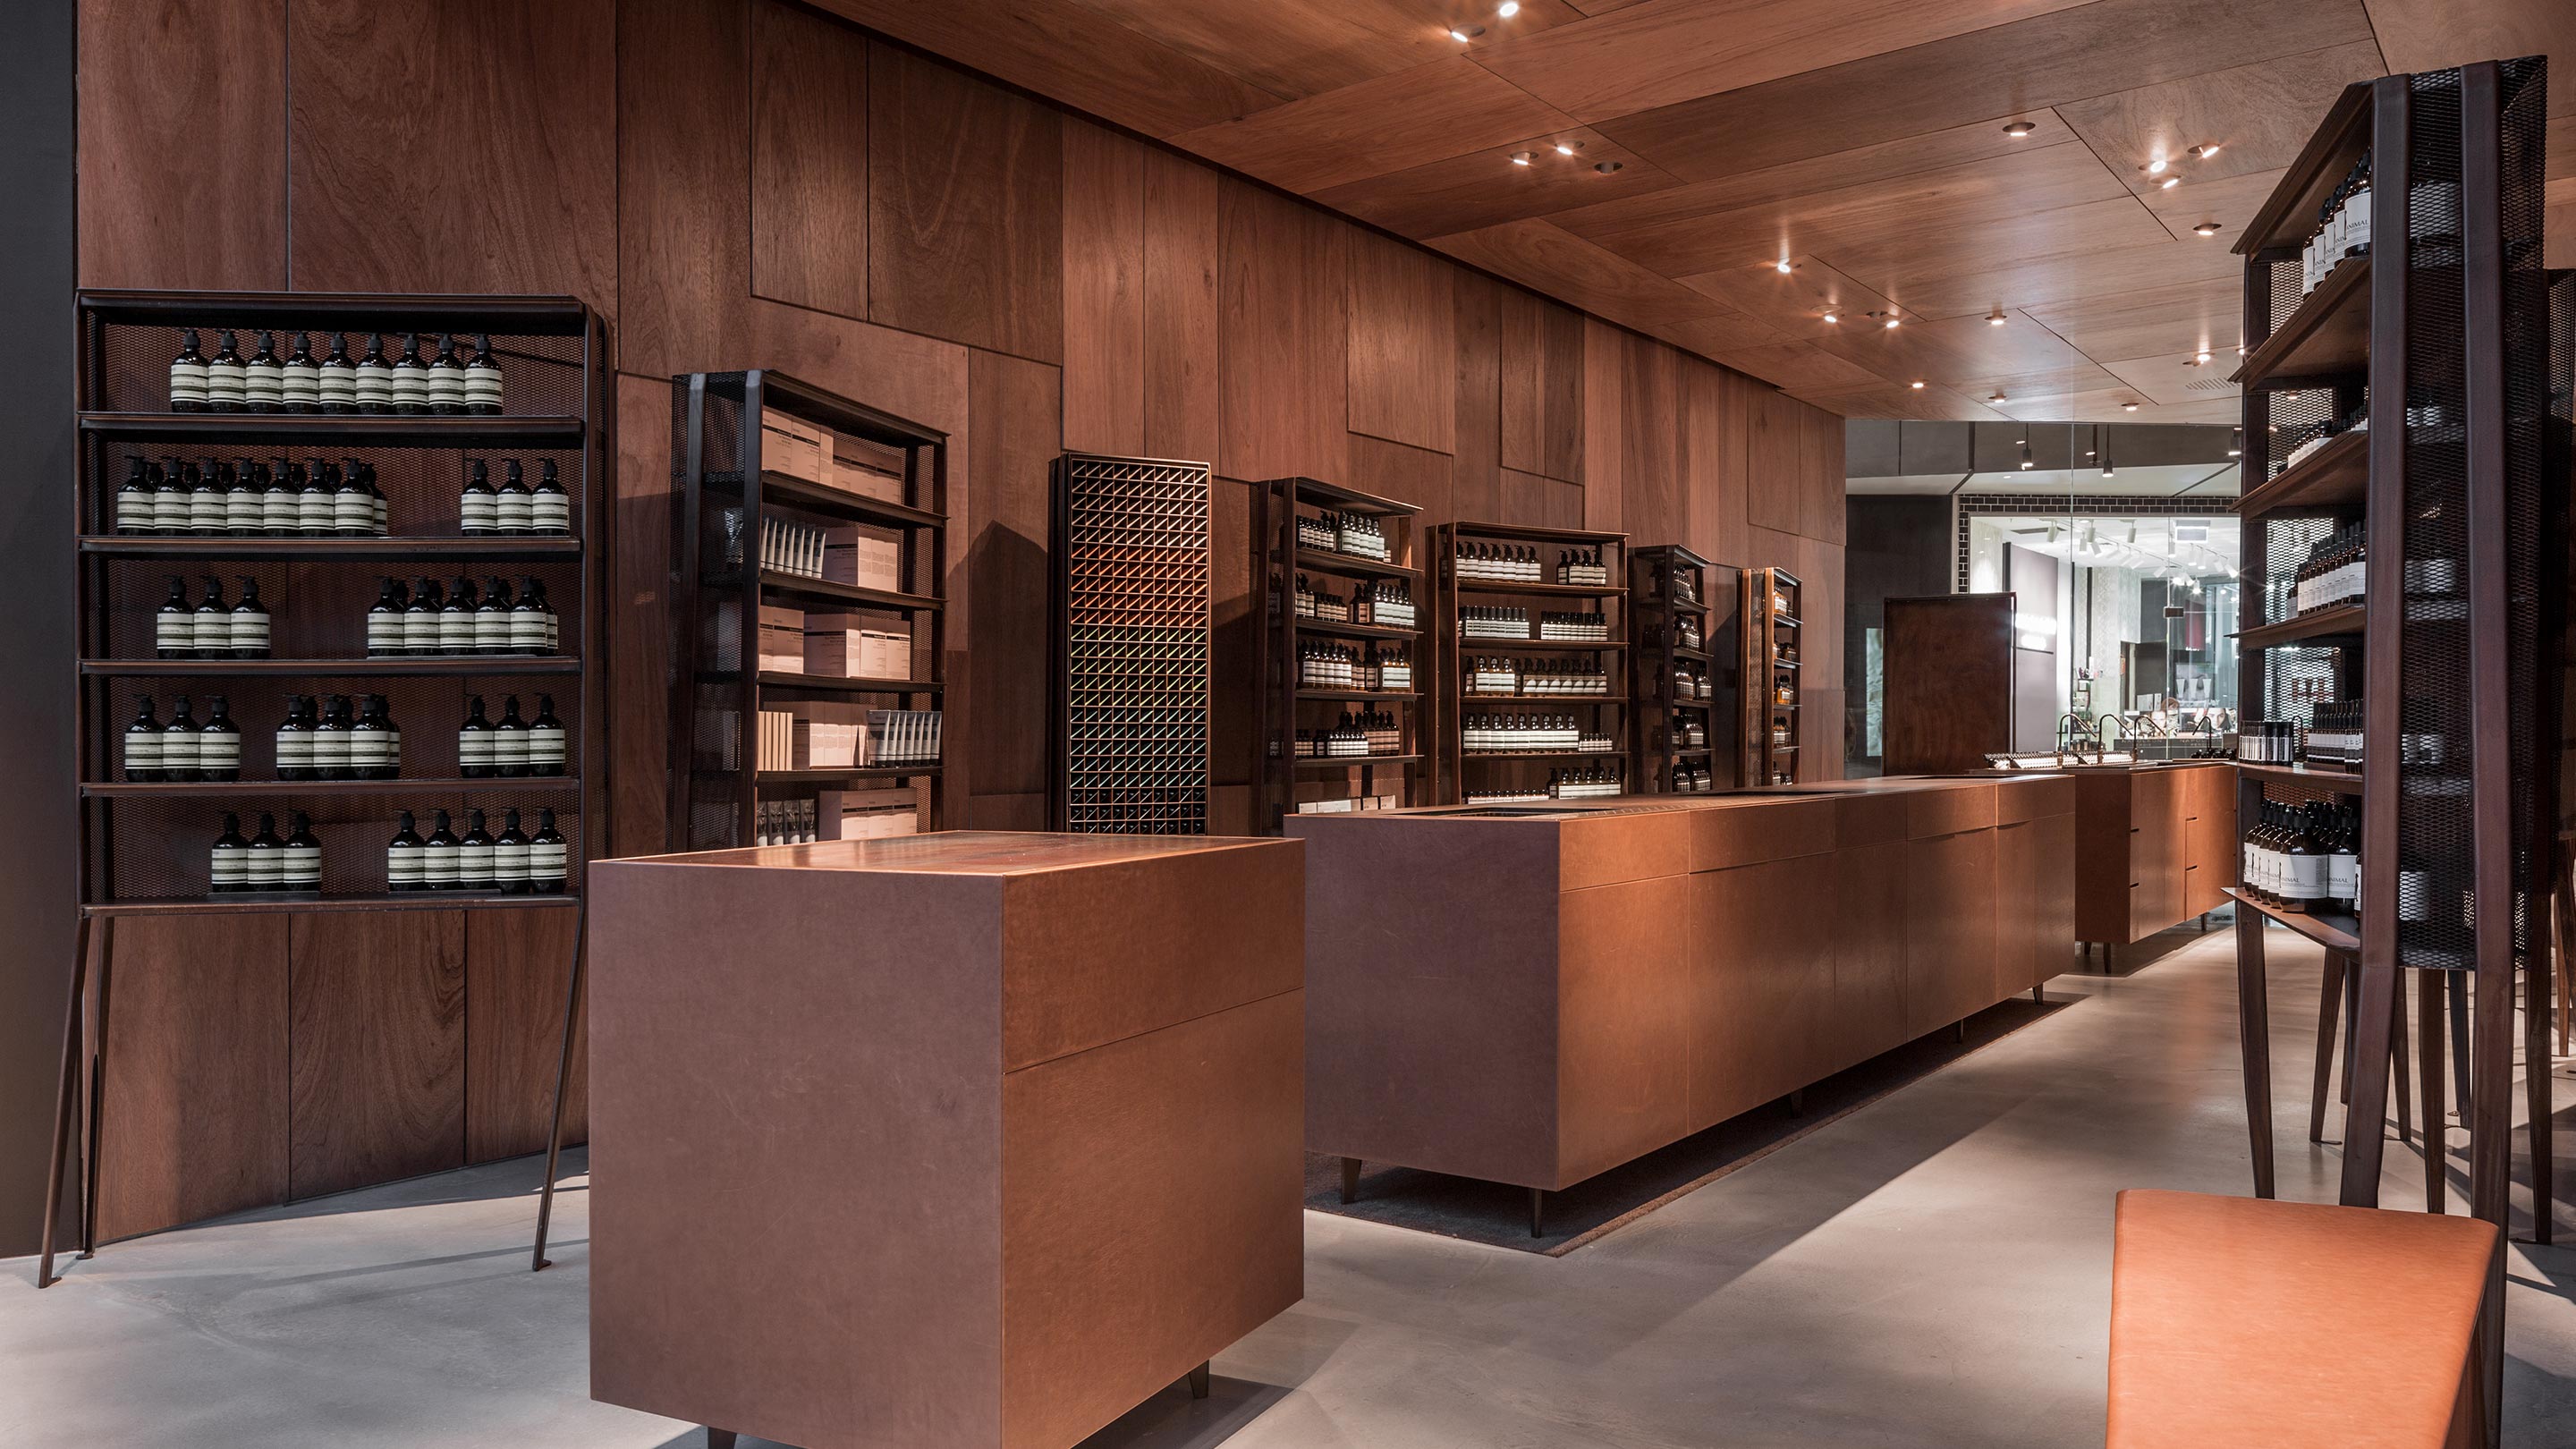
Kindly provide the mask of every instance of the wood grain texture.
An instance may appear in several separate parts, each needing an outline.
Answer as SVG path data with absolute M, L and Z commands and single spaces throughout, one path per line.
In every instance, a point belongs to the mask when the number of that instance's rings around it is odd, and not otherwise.
M 469 1164 L 542 1151 L 547 1147 L 577 920 L 574 911 L 523 910 L 464 912 L 465 1002 L 464 1156 Z M 564 1109 L 564 1140 L 568 1144 L 587 1140 L 587 1060 L 585 1036 L 577 1032 Z
M 576 295 L 613 319 L 618 301 L 614 178 L 616 0 L 571 0 L 564 4 L 289 6 L 292 280 L 300 290 L 558 293 Z
M 1777 339 L 1770 328 L 1629 259 L 1542 221 L 1523 221 L 1430 239 L 1429 245 L 1452 256 L 1553 295 L 1604 318 L 1668 340 L 1686 328 L 1709 327 L 1698 347 L 1756 345 Z
M 465 1161 L 465 931 L 462 911 L 298 913 L 290 917 L 291 1195 L 299 1198 L 456 1167 Z
M 1346 470 L 1348 228 L 1305 207 L 1242 183 L 1228 180 L 1221 185 L 1219 375 L 1222 435 L 1218 472 L 1245 481 L 1296 474 L 1332 480 Z
M 1410 245 L 1354 230 L 1350 235 L 1347 365 L 1350 430 L 1445 453 L 1454 450 L 1456 417 L 1451 382 L 1455 368 L 1455 300 L 1450 286 L 1459 269 Z
M 1446 512 L 1417 520 L 1423 530 L 1441 521 L 1494 519 L 1500 516 L 1501 312 L 1511 288 L 1483 274 L 1462 270 L 1453 282 L 1455 352 L 1455 444 Z
M 1996 840 L 1990 821 L 1989 827 L 1907 842 L 1904 858 L 1909 930 L 1905 943 L 1905 1016 L 1908 1035 L 1920 1035 L 1963 1019 L 1993 1002 L 1996 952 L 1996 920 L 1992 910 L 1962 910 L 1963 902 L 1993 902 L 1997 883 Z
M 1690 1000 L 1694 965 L 1690 948 L 1697 936 L 1689 899 L 1694 878 L 1676 872 L 1561 893 L 1558 914 L 1557 1110 L 1556 1173 L 1559 1182 L 1581 1181 L 1691 1132 L 1690 1095 L 1694 1021 L 1675 1005 Z
M 1430 237 L 1532 218 L 1676 186 L 1679 179 L 1589 127 L 1565 127 L 1312 191 L 1309 195 L 1320 204 L 1408 237 Z M 1579 147 L 1571 158 L 1554 151 L 1558 141 Z M 1512 157 L 1529 153 L 1529 164 L 1515 164 Z M 1605 175 L 1598 167 L 1615 162 L 1616 170 Z
M 1065 301 L 1064 447 L 1120 455 L 1146 455 L 1145 304 L 1147 151 L 1141 143 L 1070 117 L 1063 124 L 1064 164 L 1063 288 Z
M 1309 192 L 1571 128 L 1574 120 L 1489 72 L 1466 56 L 1451 56 L 1171 138 L 1176 145 L 1216 163 L 1292 191 Z M 1395 112 L 1404 118 L 1400 127 L 1387 124 Z
M 1805 537 L 1838 550 L 1845 540 L 1847 512 L 1845 477 L 1845 428 L 1839 419 L 1811 408 L 1801 408 L 1795 416 L 1800 427 L 1801 449 L 1794 482 L 1800 493 L 1802 510 L 1800 531 Z M 1834 622 L 1829 641 L 1839 647 L 1841 606 L 1845 595 L 1837 555 L 1829 578 L 1812 564 L 1810 571 L 1801 571 L 1802 581 L 1822 585 L 1821 601 L 1833 612 Z M 1829 677 L 1840 679 L 1838 670 Z
M 757 294 L 863 321 L 868 316 L 868 44 L 857 31 L 778 0 L 754 0 L 751 11 L 751 281 Z
M 1674 424 L 1682 415 L 1678 351 L 1654 340 L 1630 337 L 1623 348 L 1620 405 L 1622 527 L 1637 544 L 1679 543 L 1688 537 L 1691 499 L 1682 493 L 1679 451 L 1682 430 Z
M 676 506 L 671 475 L 672 388 L 668 380 L 618 374 L 611 393 L 616 417 L 617 466 L 612 479 L 615 538 L 606 590 L 614 606 L 607 634 L 609 673 L 609 776 L 611 835 L 603 855 L 657 854 L 666 848 L 669 693 L 665 683 L 671 642 L 669 580 Z
M 2153 201 L 2161 178 L 2144 170 L 2151 160 L 2164 159 L 2184 183 L 2169 194 L 2178 196 L 2213 182 L 2286 167 L 2295 158 L 2347 84 L 2385 74 L 2376 41 L 2363 39 L 2062 104 L 2057 113 L 2132 191 Z M 2219 154 L 2206 160 L 2191 157 L 2188 150 L 2204 143 L 2220 143 Z
M 706 6 L 687 0 L 619 0 L 617 60 L 618 366 L 623 371 L 664 379 L 682 372 L 720 367 L 748 341 L 738 301 L 751 289 L 750 223 L 747 180 L 750 165 L 748 12 L 741 6 Z
M 1746 519 L 1751 526 L 1787 533 L 1798 533 L 1804 520 L 1800 474 L 1802 440 L 1799 405 L 1778 395 L 1758 392 L 1751 396 L 1746 416 Z
M 278 289 L 288 284 L 288 164 L 278 140 L 286 128 L 286 0 L 81 0 L 78 13 L 78 272 L 83 287 Z
M 1357 85 L 1458 55 L 1460 47 L 1445 28 L 1466 16 L 1430 10 L 1413 0 L 1324 0 L 1289 6 L 1174 5 L 1165 0 L 1082 0 L 1086 5 L 1282 97 L 1307 97 Z M 1488 20 L 1486 43 L 1580 18 L 1559 0 L 1529 0 L 1507 24 Z
M 1421 507 L 1425 519 L 1448 521 L 1457 516 L 1454 501 L 1454 460 L 1451 455 L 1391 442 L 1361 433 L 1350 436 L 1349 487 Z M 1416 520 L 1416 550 L 1427 550 L 1429 521 Z M 1416 566 L 1424 562 L 1417 551 Z
M 1689 501 L 1688 543 L 1708 559 L 1738 567 L 1745 558 L 1747 517 L 1746 420 L 1752 388 L 1740 377 L 1702 359 L 1684 357 L 1680 377 L 1680 423 L 1677 455 L 1681 492 Z M 1717 590 L 1715 578 L 1710 580 L 1714 603 L 1733 589 Z
M 272 913 L 210 918 L 131 916 L 94 929 L 109 929 L 97 1217 L 99 1238 L 112 1240 L 288 1199 L 288 914 Z
M 1220 177 L 1212 171 L 1158 150 L 1146 154 L 1144 185 L 1144 321 L 1143 366 L 1145 451 L 1150 456 L 1213 462 L 1219 456 Z
M 1625 490 L 1624 461 L 1624 363 L 1629 334 L 1592 316 L 1584 324 L 1583 387 L 1585 506 L 1583 527 L 1604 531 L 1621 531 L 1624 527 L 1621 505 Z
M 1032 726 L 1047 714 L 1046 637 L 1049 541 L 1049 465 L 1062 450 L 1058 371 L 1052 367 L 978 350 L 971 354 L 968 371 L 973 471 L 967 483 L 975 520 L 965 573 L 966 603 L 974 634 L 966 678 L 973 711 L 996 727 L 962 732 L 976 790 L 1007 795 L 1040 793 L 1046 789 L 1044 732 Z
M 1887 725 L 1884 759 L 1890 775 L 1984 769 L 1986 753 L 2010 748 L 2012 712 L 2012 639 L 2009 595 L 1989 593 L 1887 601 L 1884 685 Z
M 1587 511 L 1587 501 L 1593 496 L 1582 487 L 1552 479 L 1505 469 L 1500 476 L 1500 522 L 1550 528 L 1599 529 L 1605 525 Z
M 1502 466 L 1581 484 L 1582 474 L 1584 328 L 1581 314 L 1529 293 L 1509 288 L 1502 290 L 1500 459 Z
M 1063 158 L 1060 113 L 928 61 L 882 45 L 869 50 L 868 197 L 869 321 L 1045 362 L 1060 363 L 1063 355 L 1062 232 Z

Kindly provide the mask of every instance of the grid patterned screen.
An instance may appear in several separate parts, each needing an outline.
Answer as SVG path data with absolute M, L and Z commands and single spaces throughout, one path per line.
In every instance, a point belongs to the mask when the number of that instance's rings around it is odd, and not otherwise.
M 1059 826 L 1077 833 L 1206 834 L 1209 798 L 1211 654 L 1210 469 L 1204 464 L 1066 454 L 1055 469 L 1057 600 Z

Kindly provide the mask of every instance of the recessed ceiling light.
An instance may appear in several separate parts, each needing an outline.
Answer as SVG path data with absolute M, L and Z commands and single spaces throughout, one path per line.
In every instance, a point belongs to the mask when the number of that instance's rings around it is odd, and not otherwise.
M 1822 315 L 1822 320 L 1829 324 L 1839 323 L 1839 314 L 1832 310 L 1827 310 Z
M 2035 123 L 2025 120 L 2020 120 L 2007 124 L 2002 129 L 2007 136 L 2017 139 L 2026 138 L 2036 130 Z
M 2155 158 L 2150 161 L 2144 169 L 2151 175 L 2162 175 L 2168 168 L 2169 162 L 2163 158 Z
M 2195 365 L 2205 365 L 2213 361 L 2213 353 L 2205 348 L 2198 352 L 2195 358 Z
M 1990 396 L 1989 402 L 1995 404 L 2001 404 L 2007 400 L 2006 395 L 1999 391 Z
M 1785 257 L 1775 262 L 1774 266 L 1777 271 L 1784 274 L 1792 272 L 1794 268 L 1793 262 Z
M 1453 39 L 1461 43 L 1471 42 L 1485 33 L 1482 25 L 1462 25 L 1453 27 L 1448 32 Z
M 1925 388 L 1927 384 L 1924 380 L 1917 379 L 1908 384 L 1912 389 L 1919 390 Z
M 1528 151 L 1519 151 L 1512 154 L 1510 158 L 1513 164 L 1526 167 L 1532 164 L 1533 158 L 1533 153 Z
M 1990 326 L 2004 326 L 2007 319 L 2002 309 L 1998 306 L 1986 319 Z
M 2220 229 L 2220 225 L 2212 220 L 2195 225 L 2192 229 L 2195 234 L 2204 238 L 2214 236 Z
M 1891 313 L 1885 317 L 1883 324 L 1884 328 L 1892 330 L 1899 326 L 1901 319 Z
M 1602 174 L 1613 174 L 1623 169 L 1624 163 L 1617 160 L 1605 160 L 1595 164 L 1593 169 Z
M 1497 14 L 1502 18 L 1508 19 L 1516 15 L 1520 8 L 1519 0 L 1502 0 L 1497 9 Z
M 2158 190 L 2171 189 L 2179 184 L 2181 179 L 2179 176 L 2167 175 L 2158 182 Z
M 2133 412 L 2139 410 L 2140 404 L 2133 401 L 2122 403 L 2122 411 Z
M 1561 140 L 1553 143 L 1554 149 L 1562 156 L 1570 157 L 1583 148 L 1584 142 L 1580 140 Z
M 2204 143 L 2190 148 L 2188 154 L 2197 159 L 2205 160 L 2217 154 L 2221 148 L 2218 143 Z

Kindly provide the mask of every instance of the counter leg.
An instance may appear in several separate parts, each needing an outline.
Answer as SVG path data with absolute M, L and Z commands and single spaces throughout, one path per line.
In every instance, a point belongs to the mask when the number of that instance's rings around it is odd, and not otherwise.
M 1529 1208 L 1530 1236 L 1535 1238 L 1544 1236 L 1545 1203 L 1546 1195 L 1545 1190 L 1533 1187 L 1529 1189 Z
M 1357 1202 L 1359 1181 L 1362 1165 L 1362 1159 L 1346 1156 L 1340 1158 L 1340 1201 L 1345 1205 Z
M 1789 1114 L 1794 1117 L 1804 1115 L 1804 1088 L 1795 1088 L 1784 1098 Z
M 41 1290 L 54 1281 L 53 1268 L 66 1158 L 69 1153 L 75 1093 L 78 1089 L 81 1036 L 82 996 L 88 977 L 87 955 L 94 922 L 84 912 L 77 922 L 73 975 L 68 996 L 56 1118 L 51 1144 L 36 1287 Z
M 2250 1144 L 2252 1152 L 2256 1197 L 2274 1197 L 2274 1159 L 2272 1139 L 2268 1009 L 2262 929 L 2265 918 L 2256 912 L 2239 912 L 2237 928 L 2240 1026 Z
M 2313 1142 L 2321 1142 L 2330 1088 L 2333 1082 L 2335 1050 L 2343 997 L 2346 966 L 2344 955 L 2338 951 L 2327 951 L 2324 956 L 2309 1139 Z
M 1191 1369 L 1187 1376 L 1190 1397 L 1195 1400 L 1206 1400 L 1211 1394 L 1211 1362 L 1205 1361 Z
M 736 1432 L 723 1430 L 709 1426 L 706 1430 L 706 1449 L 735 1449 L 737 1438 Z
M 1963 1018 L 1953 1024 L 1953 1039 L 1955 1044 L 1965 1044 L 1965 1020 Z
M 2450 1014 L 2451 1052 L 2454 1065 L 2453 1095 L 2458 1105 L 2458 1115 L 2465 1126 L 2473 1099 L 2469 1035 L 2470 1027 L 2469 972 L 2446 972 Z
M 2423 1152 L 2425 1156 L 2426 1212 L 2438 1214 L 2446 1211 L 2447 1123 L 2444 1096 L 2444 1052 L 2443 1019 L 2445 988 L 2440 972 L 2417 972 L 2420 1045 L 2418 1061 Z
M 2411 1097 L 2404 1086 L 2408 1073 L 2408 1024 L 2404 1006 L 2404 993 L 2401 989 L 2392 992 L 2391 1051 L 2392 1075 L 2391 1081 L 2401 1142 L 2409 1140 L 2413 1131 Z
M 2047 999 L 2042 984 L 2035 984 L 2030 988 L 2032 1001 L 2037 1004 L 2045 1004 Z

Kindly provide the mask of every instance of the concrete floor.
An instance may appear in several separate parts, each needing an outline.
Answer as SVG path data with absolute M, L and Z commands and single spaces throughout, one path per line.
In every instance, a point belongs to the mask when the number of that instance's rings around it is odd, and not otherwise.
M 2065 977 L 2053 989 L 2088 999 L 1559 1260 L 1309 1213 L 1306 1301 L 1216 1359 L 1217 1395 L 1198 1405 L 1171 1389 L 1095 1439 L 1093 1449 L 1535 1449 L 1539 1446 L 2062 1446 L 2101 1442 L 2113 1193 L 2128 1185 L 2248 1191 L 2229 935 L 2164 940 L 2162 956 L 2127 978 Z M 514 1449 L 695 1449 L 698 1430 L 585 1399 L 586 1203 L 578 1191 L 560 1201 L 557 1269 L 526 1272 L 535 1167 L 523 1161 L 115 1245 L 39 1296 L 23 1259 L 0 1282 L 0 1446 L 510 1446 Z M 2576 1444 L 2576 1251 L 2518 1246 L 2509 1262 L 2508 1443 Z M 2316 1006 L 2315 954 L 2273 932 L 2282 1195 L 2331 1201 L 2340 1156 L 2306 1141 L 2303 1082 Z M 2386 1202 L 2421 1203 L 2421 1158 L 2391 1142 Z

